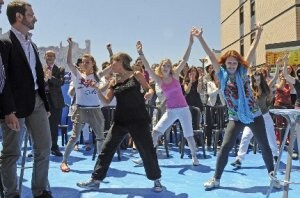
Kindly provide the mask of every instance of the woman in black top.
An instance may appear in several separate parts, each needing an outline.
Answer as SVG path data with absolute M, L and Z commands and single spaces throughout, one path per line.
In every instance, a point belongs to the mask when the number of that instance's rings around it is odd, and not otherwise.
M 118 74 L 118 78 L 111 81 L 109 89 L 104 97 L 99 90 L 99 95 L 103 102 L 109 103 L 115 95 L 117 102 L 113 126 L 111 128 L 106 138 L 101 152 L 96 163 L 91 179 L 86 182 L 77 183 L 77 186 L 89 189 L 98 189 L 101 181 L 105 178 L 111 161 L 118 146 L 128 132 L 132 137 L 143 161 L 147 177 L 149 179 L 154 181 L 154 191 L 159 192 L 163 190 L 162 186 L 160 183 L 161 172 L 158 163 L 156 152 L 152 140 L 150 129 L 150 118 L 145 105 L 145 100 L 147 100 L 153 95 L 153 91 L 145 79 L 142 73 L 138 72 L 133 72 L 130 66 L 131 58 L 130 56 L 124 53 L 118 53 L 112 56 L 112 71 Z M 144 96 L 140 90 L 141 85 L 145 91 Z
M 202 78 L 199 78 L 199 74 L 196 68 L 197 67 L 191 67 L 187 72 L 184 79 L 184 91 L 186 100 L 188 104 L 188 105 L 193 106 L 200 108 L 201 111 L 203 111 L 203 105 L 201 100 L 200 93 L 202 90 Z
M 186 72 L 182 86 L 183 84 L 184 93 L 187 103 L 189 106 L 193 106 L 198 107 L 201 111 L 202 113 L 203 109 L 203 105 L 201 100 L 200 93 L 202 90 L 202 78 L 199 78 L 199 74 L 196 67 L 192 67 Z M 196 112 L 193 111 L 192 114 L 193 122 L 192 120 L 193 125 L 193 128 L 195 128 L 198 126 L 194 126 L 195 121 L 194 118 L 196 118 Z

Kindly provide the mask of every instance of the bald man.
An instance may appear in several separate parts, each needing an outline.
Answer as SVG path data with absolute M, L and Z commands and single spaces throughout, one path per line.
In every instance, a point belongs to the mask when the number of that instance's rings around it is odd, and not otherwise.
M 59 147 L 57 143 L 58 139 L 58 125 L 61 122 L 62 110 L 64 106 L 64 100 L 62 92 L 61 87 L 64 83 L 64 76 L 65 70 L 55 65 L 56 53 L 52 50 L 47 50 L 44 57 L 46 64 L 44 67 L 44 71 L 45 89 L 47 98 L 49 103 L 51 116 L 50 114 L 49 121 L 52 141 L 51 154 L 57 156 L 62 156 L 62 154 L 59 149 Z

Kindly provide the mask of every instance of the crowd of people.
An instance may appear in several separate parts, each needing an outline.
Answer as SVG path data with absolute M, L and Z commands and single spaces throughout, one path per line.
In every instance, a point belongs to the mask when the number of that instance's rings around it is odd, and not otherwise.
M 60 167 L 62 172 L 69 172 L 68 158 L 76 146 L 84 127 L 89 127 L 94 134 L 95 145 L 98 156 L 91 178 L 86 181 L 78 182 L 77 186 L 88 189 L 98 189 L 101 182 L 105 178 L 115 153 L 125 136 L 129 134 L 131 146 L 139 152 L 148 179 L 154 182 L 154 192 L 161 192 L 164 188 L 161 182 L 161 173 L 156 152 L 157 145 L 164 133 L 169 133 L 174 122 L 180 121 L 181 129 L 191 151 L 192 165 L 196 166 L 201 163 L 196 156 L 198 143 L 193 134 L 193 118 L 189 106 L 198 107 L 202 114 L 200 122 L 205 134 L 205 150 L 212 151 L 213 140 L 220 142 L 214 176 L 204 184 L 205 189 L 219 188 L 223 171 L 228 161 L 229 152 L 233 147 L 239 134 L 243 133 L 237 158 L 231 165 L 240 168 L 253 135 L 258 144 L 271 181 L 275 188 L 280 188 L 281 184 L 274 175 L 274 164 L 278 159 L 278 147 L 282 144 L 288 144 L 294 142 L 280 142 L 280 136 L 275 127 L 285 122 L 282 117 L 272 116 L 269 112 L 270 107 L 300 109 L 300 70 L 295 66 L 288 64 L 289 56 L 287 54 L 277 60 L 275 72 L 272 77 L 269 66 L 252 67 L 256 49 L 264 28 L 258 23 L 256 30 L 256 36 L 245 58 L 235 50 L 228 50 L 218 60 L 205 41 L 203 35 L 203 29 L 194 27 L 191 29 L 187 48 L 181 60 L 173 65 L 171 59 L 164 59 L 158 64 L 150 64 L 146 58 L 141 40 L 136 43 L 138 57 L 133 65 L 131 55 L 122 52 L 113 53 L 111 43 L 106 46 L 109 53 L 108 61 L 103 63 L 100 72 L 93 56 L 87 53 L 80 57 L 75 65 L 72 61 L 72 38 L 67 38 L 68 44 L 67 64 L 71 74 L 72 84 L 69 91 L 72 100 L 70 107 L 72 126 L 71 134 L 63 154 L 58 145 L 58 127 L 62 118 L 62 110 L 66 106 L 61 88 L 64 84 L 65 69 L 55 64 L 56 53 L 49 49 L 44 56 L 46 64 L 42 65 L 38 55 L 37 47 L 32 41 L 30 31 L 34 29 L 36 19 L 31 4 L 23 1 L 15 0 L 7 5 L 7 16 L 12 28 L 0 38 L 0 119 L 3 147 L 0 158 L 0 172 L 3 197 L 20 197 L 17 187 L 17 168 L 16 163 L 19 157 L 24 133 L 29 133 L 32 142 L 33 158 L 32 193 L 34 197 L 52 197 L 48 182 L 49 154 L 63 158 Z M 198 40 L 211 61 L 205 68 L 187 65 L 195 38 Z M 105 119 L 101 108 L 106 105 L 115 105 L 114 121 L 108 133 L 104 133 Z M 146 105 L 157 106 L 163 114 L 154 127 L 150 128 L 154 114 L 147 111 Z M 212 138 L 215 127 L 224 128 L 224 134 L 216 139 Z M 295 143 L 293 158 L 298 158 L 298 147 Z M 220 108 L 226 113 L 218 114 Z M 0 0 L 0 6 L 5 3 Z

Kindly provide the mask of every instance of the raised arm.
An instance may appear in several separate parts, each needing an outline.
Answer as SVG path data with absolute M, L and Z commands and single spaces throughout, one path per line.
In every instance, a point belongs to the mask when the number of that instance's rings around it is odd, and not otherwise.
M 109 65 L 109 66 L 104 69 L 105 70 L 99 71 L 98 70 L 97 74 L 99 77 L 100 78 L 101 78 L 106 75 L 110 73 L 112 70 L 111 65 Z
M 282 60 L 283 59 L 279 58 L 276 60 L 276 69 L 274 77 L 268 82 L 268 85 L 270 88 L 274 86 L 277 81 L 278 77 L 279 77 L 280 63 Z
M 136 48 L 140 58 L 146 70 L 147 71 L 148 71 L 151 78 L 159 85 L 161 84 L 161 80 L 159 76 L 152 70 L 147 60 L 144 55 L 143 51 L 143 47 L 141 41 L 138 41 L 136 45 Z
M 249 50 L 248 54 L 246 56 L 246 58 L 245 58 L 248 63 L 251 63 L 253 60 L 255 51 L 259 42 L 263 28 L 261 24 L 259 23 L 258 22 L 256 29 L 256 37 L 254 41 L 252 43 Z
M 198 28 L 194 27 L 192 29 L 192 35 L 198 38 L 204 50 L 209 57 L 216 73 L 218 73 L 220 69 L 220 67 L 218 63 L 217 59 L 215 55 L 212 51 L 208 46 L 202 35 L 203 33 L 202 27 L 201 29 L 196 29 Z
M 77 67 L 73 64 L 72 59 L 72 49 L 73 43 L 72 38 L 68 38 L 68 40 L 67 40 L 69 44 L 67 55 L 67 64 L 69 68 L 72 73 L 72 75 L 77 76 Z
M 283 74 L 287 82 L 292 84 L 293 85 L 295 84 L 296 80 L 296 79 L 289 74 L 288 73 L 287 68 L 289 57 L 289 56 L 287 53 L 283 58 Z
M 111 43 L 108 43 L 106 46 L 107 49 L 109 53 L 109 54 L 110 59 L 113 55 L 112 47 Z
M 98 77 L 101 78 L 106 75 L 112 71 L 111 66 L 110 64 L 108 67 L 107 67 L 103 70 L 97 72 Z M 112 58 L 113 54 L 112 47 L 111 43 L 108 43 L 106 46 L 107 49 L 109 53 L 110 59 Z
M 186 64 L 189 58 L 191 51 L 191 50 L 193 43 L 193 36 L 191 32 L 190 34 L 189 43 L 185 53 L 181 61 L 180 61 L 179 65 L 174 68 L 174 74 L 178 76 L 179 76 L 180 73 Z

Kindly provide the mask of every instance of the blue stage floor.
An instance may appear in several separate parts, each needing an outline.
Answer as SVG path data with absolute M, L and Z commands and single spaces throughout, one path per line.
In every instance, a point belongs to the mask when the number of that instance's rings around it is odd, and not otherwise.
M 71 172 L 67 173 L 61 172 L 59 166 L 62 158 L 51 156 L 49 175 L 49 179 L 52 193 L 55 198 L 77 198 L 81 197 L 86 198 L 94 197 L 113 198 L 173 198 L 199 198 L 203 197 L 216 198 L 229 198 L 233 197 L 240 198 L 249 197 L 253 198 L 264 197 L 269 187 L 269 178 L 260 153 L 256 154 L 250 151 L 242 165 L 242 169 L 236 170 L 229 164 L 227 165 L 221 181 L 221 187 L 218 189 L 207 191 L 203 188 L 203 183 L 213 176 L 216 159 L 211 153 L 207 152 L 207 158 L 203 159 L 202 153 L 199 149 L 198 155 L 200 159 L 201 166 L 191 166 L 191 160 L 188 155 L 189 151 L 186 148 L 186 154 L 183 159 L 180 158 L 177 147 L 170 147 L 170 158 L 166 158 L 163 148 L 158 149 L 159 162 L 162 172 L 162 183 L 165 187 L 164 191 L 160 193 L 156 193 L 152 191 L 153 182 L 148 180 L 145 176 L 144 167 L 135 165 L 131 160 L 140 157 L 136 152 L 134 155 L 130 149 L 122 151 L 122 160 L 118 162 L 117 155 L 113 160 L 106 179 L 102 182 L 98 191 L 89 191 L 80 189 L 76 186 L 76 182 L 87 180 L 90 176 L 95 163 L 92 159 L 92 151 L 86 152 L 87 151 L 72 152 L 69 161 Z M 31 197 L 30 184 L 31 174 L 31 168 L 25 170 L 22 197 Z M 300 170 L 299 161 L 293 161 L 294 164 L 291 175 L 291 180 L 295 182 L 300 182 Z M 290 184 L 289 198 L 295 198 L 300 196 L 300 184 Z M 282 158 L 278 175 L 279 180 L 284 180 L 284 175 L 287 153 L 285 152 Z M 283 190 L 273 190 L 270 197 L 282 197 Z M 33 163 L 27 158 L 26 166 L 31 167 Z M 232 155 L 229 159 L 230 164 L 235 159 Z

